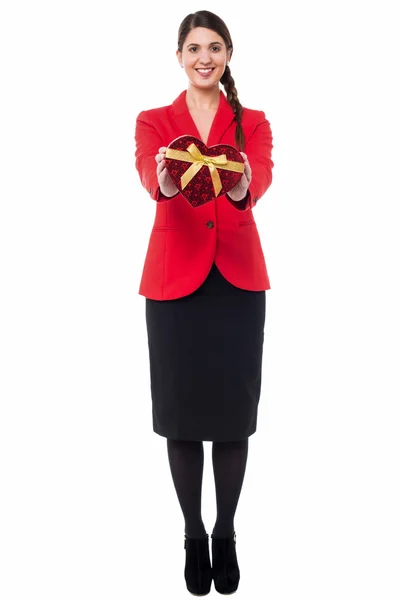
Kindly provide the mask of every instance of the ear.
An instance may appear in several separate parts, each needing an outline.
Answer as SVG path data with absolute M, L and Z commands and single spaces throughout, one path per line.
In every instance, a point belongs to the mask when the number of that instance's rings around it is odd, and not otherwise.
M 182 53 L 178 50 L 177 49 L 176 54 L 177 58 L 180 65 L 181 67 L 182 65 Z

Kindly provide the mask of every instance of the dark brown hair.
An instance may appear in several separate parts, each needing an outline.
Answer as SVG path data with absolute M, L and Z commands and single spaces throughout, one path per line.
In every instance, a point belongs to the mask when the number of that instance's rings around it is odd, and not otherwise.
M 196 27 L 203 27 L 215 31 L 224 40 L 227 50 L 233 52 L 233 46 L 231 37 L 228 28 L 222 19 L 210 11 L 203 10 L 187 15 L 183 20 L 179 28 L 178 35 L 178 50 L 182 53 L 183 45 L 189 32 Z M 238 94 L 235 85 L 229 66 L 227 65 L 223 75 L 220 80 L 226 92 L 227 99 L 235 115 L 236 124 L 235 141 L 240 151 L 244 151 L 245 142 L 243 129 L 241 124 L 243 108 L 238 98 Z

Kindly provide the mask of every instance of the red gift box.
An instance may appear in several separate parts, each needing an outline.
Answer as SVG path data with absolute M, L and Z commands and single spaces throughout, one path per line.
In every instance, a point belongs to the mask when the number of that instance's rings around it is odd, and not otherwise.
M 208 147 L 196 137 L 188 135 L 183 135 L 172 141 L 166 149 L 166 167 L 171 178 L 181 193 L 193 207 L 201 206 L 230 191 L 240 180 L 244 171 L 244 160 L 238 150 L 232 146 L 223 144 Z

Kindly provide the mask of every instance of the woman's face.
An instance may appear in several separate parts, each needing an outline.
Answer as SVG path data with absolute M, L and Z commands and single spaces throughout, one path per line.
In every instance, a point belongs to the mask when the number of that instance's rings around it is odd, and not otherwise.
M 201 27 L 196 27 L 190 31 L 182 47 L 182 52 L 177 51 L 177 56 L 180 63 L 184 68 L 187 75 L 192 85 L 201 88 L 209 88 L 218 84 L 225 70 L 225 66 L 229 60 L 231 52 L 228 53 L 223 39 L 215 31 Z

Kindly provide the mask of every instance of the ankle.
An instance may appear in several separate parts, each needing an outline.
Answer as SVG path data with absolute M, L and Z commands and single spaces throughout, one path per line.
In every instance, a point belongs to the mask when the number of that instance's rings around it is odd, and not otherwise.
M 184 532 L 187 537 L 197 539 L 201 539 L 206 537 L 207 536 L 207 532 L 204 526 L 204 525 L 195 526 L 191 525 L 193 526 L 186 525 L 185 528 Z
M 215 538 L 229 538 L 233 536 L 235 531 L 233 525 L 231 526 L 221 526 L 215 525 L 213 530 L 212 531 L 212 536 Z

